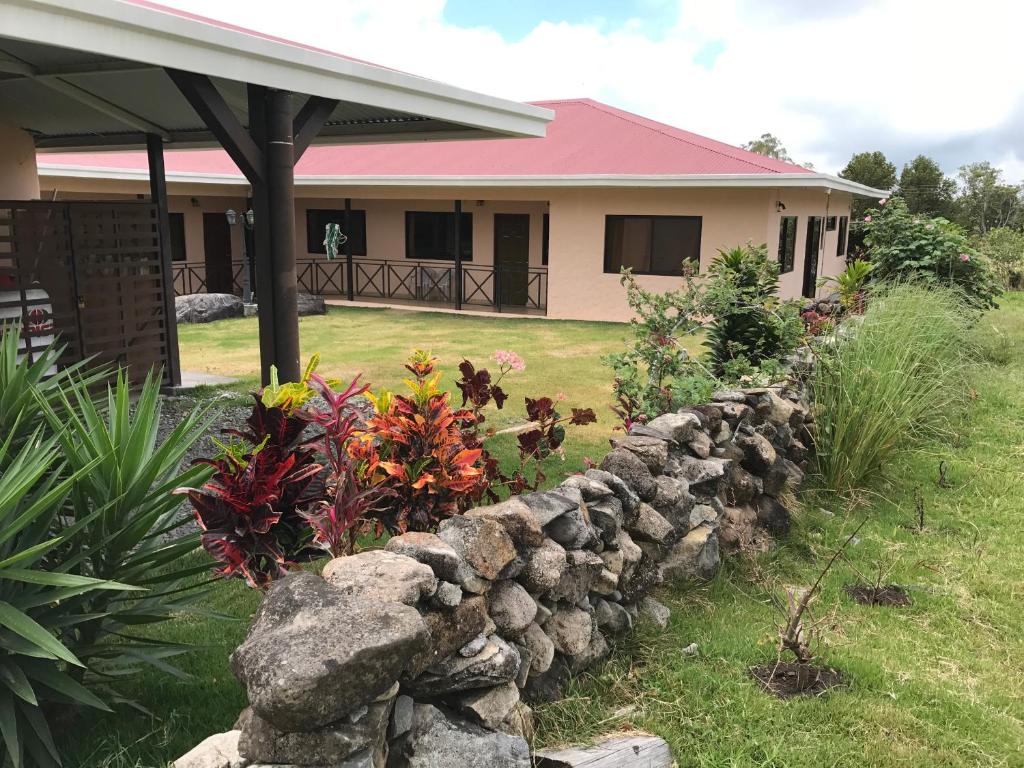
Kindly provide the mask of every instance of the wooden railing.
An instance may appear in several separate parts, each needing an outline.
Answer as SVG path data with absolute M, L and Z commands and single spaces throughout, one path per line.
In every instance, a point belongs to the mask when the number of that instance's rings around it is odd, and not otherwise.
M 389 260 L 354 258 L 352 266 L 352 298 L 407 301 L 438 305 L 455 305 L 455 264 L 443 261 Z M 546 267 L 514 268 L 464 264 L 462 268 L 462 304 L 474 307 L 492 307 L 498 311 L 528 310 L 546 312 L 548 274 Z M 300 290 L 312 294 L 343 298 L 349 295 L 347 263 L 344 259 L 329 261 L 323 258 L 302 258 L 297 260 L 297 281 Z M 177 263 L 172 268 L 176 296 L 207 291 L 206 270 L 204 265 Z M 241 296 L 242 288 L 243 262 L 235 260 L 232 264 L 233 292 Z

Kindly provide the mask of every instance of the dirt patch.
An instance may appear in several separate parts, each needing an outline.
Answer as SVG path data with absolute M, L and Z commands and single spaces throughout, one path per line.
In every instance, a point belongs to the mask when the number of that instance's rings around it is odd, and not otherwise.
M 899 607 L 911 605 L 910 596 L 904 588 L 896 584 L 876 586 L 863 584 L 846 585 L 845 590 L 850 597 L 861 605 L 880 606 L 894 606 Z
M 764 690 L 783 699 L 799 696 L 821 696 L 830 689 L 842 685 L 844 681 L 842 674 L 836 669 L 800 664 L 779 662 L 779 663 L 750 667 L 749 672 L 751 677 L 758 681 Z

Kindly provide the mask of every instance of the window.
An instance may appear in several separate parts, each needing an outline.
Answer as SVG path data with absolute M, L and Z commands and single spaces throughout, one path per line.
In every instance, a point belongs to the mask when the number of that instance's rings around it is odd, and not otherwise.
M 346 232 L 344 227 L 345 211 L 332 209 L 308 209 L 306 213 L 307 229 L 307 253 L 326 254 L 324 243 L 327 223 L 338 223 L 342 228 L 342 232 L 349 237 L 350 252 L 354 255 L 367 255 L 366 224 L 365 211 L 352 209 L 349 213 L 350 231 Z
M 836 256 L 842 256 L 846 255 L 847 249 L 847 233 L 849 216 L 843 216 L 839 218 L 838 230 L 837 247 Z
M 624 267 L 631 268 L 636 274 L 683 275 L 685 262 L 699 263 L 702 218 L 690 216 L 653 216 L 609 215 L 606 220 L 604 272 L 617 273 Z
M 548 266 L 549 250 L 549 213 L 543 214 L 542 235 L 542 266 Z
M 826 220 L 826 231 L 835 231 L 837 224 L 837 216 L 829 216 Z
M 798 217 L 794 216 L 780 216 L 778 261 L 780 266 L 780 273 L 787 273 L 794 269 Z
M 454 212 L 432 212 L 406 211 L 406 258 L 425 260 L 454 260 Z M 472 261 L 472 213 L 462 213 L 460 223 L 460 238 L 461 260 Z
M 169 213 L 170 245 L 172 261 L 177 262 L 186 261 L 187 257 L 184 218 L 184 213 Z

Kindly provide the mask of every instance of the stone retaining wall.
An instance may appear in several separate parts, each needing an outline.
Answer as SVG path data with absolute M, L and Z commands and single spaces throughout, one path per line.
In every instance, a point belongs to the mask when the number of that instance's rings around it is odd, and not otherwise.
M 557 699 L 568 678 L 607 656 L 614 638 L 630 631 L 641 616 L 665 626 L 669 611 L 647 594 L 661 582 L 714 576 L 723 551 L 766 548 L 790 527 L 786 503 L 802 480 L 808 452 L 810 415 L 795 393 L 771 389 L 719 392 L 712 403 L 663 415 L 616 438 L 599 467 L 572 477 L 553 490 L 522 495 L 445 521 L 436 533 L 409 533 L 391 539 L 384 548 L 330 561 L 320 576 L 299 572 L 271 586 L 244 641 L 231 657 L 232 670 L 246 689 L 250 703 L 232 732 L 215 736 L 175 763 L 176 768 L 239 768 L 243 766 L 319 766 L 325 768 L 529 767 L 532 718 L 529 703 Z

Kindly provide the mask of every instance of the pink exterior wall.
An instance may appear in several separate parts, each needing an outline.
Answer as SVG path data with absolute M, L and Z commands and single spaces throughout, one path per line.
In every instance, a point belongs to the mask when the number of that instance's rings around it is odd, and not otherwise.
M 35 147 L 31 136 L 22 130 L 0 123 L 0 199 L 19 200 L 39 199 L 40 193 L 37 171 Z
M 351 196 L 353 209 L 366 210 L 368 259 L 405 259 L 405 211 L 412 210 L 451 211 L 457 195 L 463 199 L 463 210 L 474 214 L 474 265 L 493 264 L 493 213 L 527 213 L 531 215 L 530 265 L 541 266 L 543 213 L 550 212 L 550 260 L 548 270 L 548 314 L 549 318 L 624 321 L 631 318 L 617 274 L 604 274 L 605 217 L 610 214 L 659 215 L 693 215 L 702 217 L 701 268 L 706 269 L 719 250 L 748 242 L 766 243 L 771 257 L 777 256 L 780 216 L 798 216 L 794 270 L 781 276 L 780 293 L 784 298 L 798 297 L 801 293 L 808 216 L 849 216 L 851 195 L 815 189 L 698 188 L 536 188 L 336 187 L 303 185 L 296 188 L 296 255 L 300 258 L 314 258 L 307 250 L 306 212 L 310 207 L 343 209 L 345 196 Z M 245 209 L 245 185 L 171 184 L 170 210 L 184 213 L 189 264 L 203 263 L 202 213 Z M 46 178 L 44 185 L 59 187 L 61 197 L 76 198 L 148 194 L 146 182 Z M 826 232 L 819 262 L 819 276 L 834 275 L 843 269 L 845 258 L 836 256 L 837 230 Z M 681 284 L 679 277 L 641 276 L 641 284 L 656 290 L 668 290 Z M 233 233 L 233 257 L 241 258 L 238 228 Z M 784 212 L 776 211 L 779 200 L 787 206 Z

